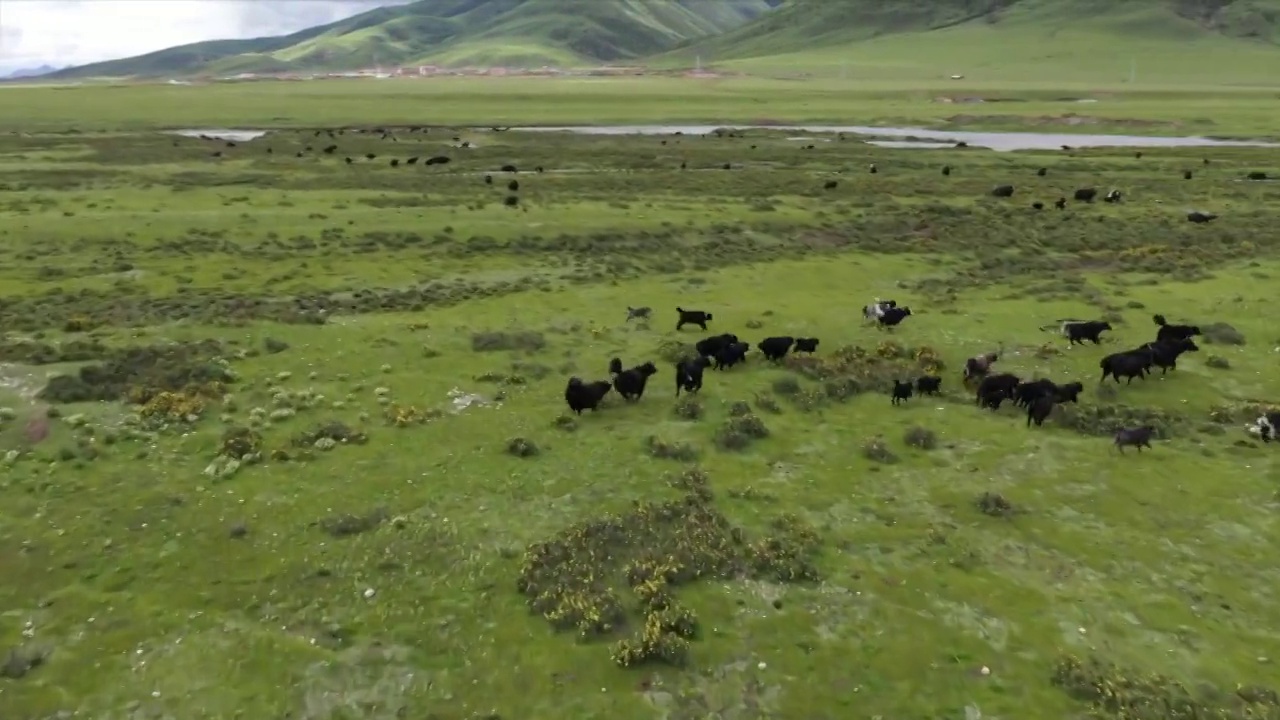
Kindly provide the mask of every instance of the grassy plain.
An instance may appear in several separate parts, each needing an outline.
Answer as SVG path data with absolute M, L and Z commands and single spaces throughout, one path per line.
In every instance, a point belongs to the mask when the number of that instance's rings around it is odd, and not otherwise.
M 1274 87 L 1231 87 L 1228 78 L 1206 84 L 1164 75 L 1131 86 L 1111 77 L 1057 73 L 1050 82 L 1023 79 L 971 77 L 957 83 L 944 79 L 952 70 L 925 72 L 918 65 L 909 73 L 883 73 L 852 63 L 849 77 L 842 80 L 821 52 L 800 59 L 784 57 L 781 74 L 802 75 L 813 69 L 817 78 L 732 77 L 708 79 L 656 76 L 616 78 L 454 78 L 223 83 L 202 86 L 105 84 L 28 86 L 0 86 L 0 131 L 90 132 L 193 127 L 284 128 L 378 123 L 458 126 L 681 123 L 794 123 L 859 124 L 964 129 L 984 128 L 1024 130 L 1030 127 L 1047 132 L 1115 132 L 1158 135 L 1274 136 L 1277 105 Z M 751 72 L 771 73 L 762 60 Z
M 1280 153 L 1251 149 L 1008 153 L 879 149 L 854 141 L 759 132 L 733 137 L 581 137 L 435 129 L 395 136 L 284 131 L 238 145 L 152 133 L 6 135 L 0 141 L 0 316 L 5 322 L 0 499 L 0 609 L 1 707 L 6 718 L 307 718 L 996 718 L 1081 716 L 1095 700 L 1102 717 L 1148 718 L 1278 716 L 1274 694 L 1243 695 L 1273 680 L 1280 649 L 1276 522 L 1280 485 L 1273 449 L 1251 441 L 1240 427 L 1280 394 L 1270 306 L 1280 265 L 1270 238 L 1280 197 L 1273 182 L 1241 182 L 1244 172 L 1280 167 Z M 696 404 L 676 404 L 669 361 L 703 333 L 673 331 L 675 305 L 714 311 L 714 332 L 817 335 L 820 359 L 711 372 Z M 1084 401 L 1031 431 L 1016 411 L 980 412 L 958 385 L 964 357 L 1001 346 L 1006 370 L 1085 382 Z M 626 563 L 640 576 L 668 576 L 671 610 L 697 615 L 685 667 L 616 668 L 611 644 L 642 632 L 641 601 L 628 586 Z M 1152 312 L 1201 323 L 1229 322 L 1244 341 L 1221 328 L 1167 377 L 1098 388 L 1098 358 L 1153 338 Z M 566 376 L 602 377 L 612 356 L 661 365 L 641 403 L 562 420 Z M 26 91 L 38 127 L 60 116 L 47 97 L 123 98 L 91 106 L 117 122 L 133 97 L 138 118 L 157 88 Z M 944 395 L 891 408 L 885 383 L 913 371 L 920 346 L 943 363 Z M 1118 328 L 1105 346 L 1067 349 L 1037 326 L 1070 316 L 1108 316 Z M 517 589 L 566 592 L 545 611 L 578 626 L 619 611 L 621 627 L 589 642 L 553 628 Z M 860 326 L 857 307 L 874 296 L 894 297 L 918 312 L 891 335 Z M 1029 207 L 1087 185 L 1123 188 L 1127 201 L 1036 212 Z M 1107 434 L 1119 423 L 1153 422 L 1163 437 L 1151 452 L 1115 454 Z M 63 393 L 128 394 L 147 403 L 59 402 L 40 389 L 88 362 L 110 370 L 54 383 Z M 216 340 L 150 361 L 139 347 Z M 452 156 L 447 166 L 389 166 L 389 158 Z M 626 305 L 652 305 L 652 323 L 624 322 Z M 1190 206 L 1222 214 L 1207 227 L 1182 220 Z M 744 411 L 767 427 L 767 436 L 746 443 Z M 214 108 L 222 88 L 177 89 Z M 171 105 L 162 124 L 183 124 L 200 111 Z M 220 452 L 261 457 L 229 472 Z M 988 197 L 1004 181 L 1018 186 L 1011 201 Z M 230 123 L 244 103 L 204 119 Z M 1108 713 L 1109 696 L 1132 705 Z

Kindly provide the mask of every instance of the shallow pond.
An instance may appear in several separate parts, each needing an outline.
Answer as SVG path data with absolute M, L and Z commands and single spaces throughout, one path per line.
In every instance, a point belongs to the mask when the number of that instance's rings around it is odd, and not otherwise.
M 953 147 L 958 143 L 1000 151 L 1035 150 L 1056 150 L 1063 146 L 1082 147 L 1280 147 L 1280 143 L 1224 140 L 1193 136 L 1181 137 L 1093 134 L 1072 134 L 1009 132 L 952 131 L 909 128 L 860 126 L 712 125 L 643 125 L 589 126 L 544 126 L 512 127 L 515 131 L 538 132 L 562 132 L 595 135 L 703 135 L 725 127 L 747 130 L 772 130 L 799 133 L 841 133 L 864 136 L 869 143 L 885 147 L 927 149 Z M 265 135 L 270 131 L 253 129 L 201 128 L 177 130 L 174 134 L 190 137 L 204 136 L 226 140 L 246 142 Z M 816 138 L 792 137 L 791 140 L 820 140 Z

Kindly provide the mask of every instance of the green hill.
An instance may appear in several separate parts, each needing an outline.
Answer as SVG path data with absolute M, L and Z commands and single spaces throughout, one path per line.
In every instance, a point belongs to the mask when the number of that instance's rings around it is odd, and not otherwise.
M 672 48 L 683 42 L 724 33 L 763 15 L 777 0 L 420 0 L 408 5 L 376 9 L 347 19 L 285 36 L 195 43 L 130 58 L 75 67 L 52 74 L 52 78 L 160 76 L 286 71 L 331 71 L 383 66 L 431 64 L 446 65 L 567 66 L 633 60 Z
M 698 57 L 706 64 L 756 72 L 835 72 L 862 79 L 907 80 L 965 74 L 967 79 L 1104 81 L 1126 79 L 1133 70 L 1148 80 L 1165 79 L 1240 82 L 1275 82 L 1275 68 L 1280 67 L 1280 0 L 935 0 L 913 3 L 890 0 L 788 0 L 776 10 L 719 36 L 699 39 L 653 59 L 656 63 L 685 64 Z

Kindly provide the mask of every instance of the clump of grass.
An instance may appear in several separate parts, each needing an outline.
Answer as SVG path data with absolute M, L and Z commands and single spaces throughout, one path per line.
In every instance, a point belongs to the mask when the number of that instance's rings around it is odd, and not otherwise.
M 975 500 L 975 507 L 983 514 L 993 517 L 1008 517 L 1014 514 L 1015 510 L 1012 504 L 1004 497 L 997 493 L 985 492 Z
M 732 417 L 743 417 L 751 414 L 752 410 L 750 404 L 744 401 L 734 401 L 729 408 L 729 415 Z
M 823 384 L 823 391 L 826 397 L 837 402 L 844 402 L 852 398 L 861 392 L 862 388 L 858 381 L 853 378 L 845 377 L 828 380 Z
M 291 438 L 290 443 L 297 448 L 314 448 L 324 450 L 329 450 L 339 444 L 366 444 L 369 438 L 364 432 L 356 430 L 341 421 L 330 421 L 307 431 L 299 432 Z
M 1246 339 L 1243 333 L 1228 323 L 1222 322 L 1215 322 L 1201 328 L 1203 340 L 1207 343 L 1214 344 L 1241 346 L 1246 344 Z
M 692 462 L 698 459 L 700 454 L 696 447 L 689 443 L 676 441 L 669 441 L 650 435 L 645 442 L 647 452 L 653 457 L 661 459 L 669 459 L 684 462 Z
M 688 468 L 667 483 L 687 493 L 682 499 L 663 503 L 642 503 L 624 515 L 610 515 L 567 528 L 550 540 L 529 545 L 516 586 L 534 613 L 545 618 L 558 630 L 575 630 L 581 640 L 617 636 L 635 613 L 645 617 L 640 632 L 613 645 L 612 656 L 617 665 L 629 667 L 648 662 L 680 664 L 687 660 L 691 640 L 697 637 L 698 619 L 675 601 L 677 587 L 701 578 L 749 577 L 777 582 L 808 582 L 822 579 L 814 561 L 822 542 L 815 530 L 795 516 L 783 516 L 772 523 L 768 535 L 753 542 L 714 508 L 707 475 L 697 468 Z M 638 603 L 624 603 L 615 588 L 628 586 Z
M 1073 655 L 1064 655 L 1058 660 L 1051 677 L 1051 683 L 1079 701 L 1087 703 L 1098 717 L 1113 717 L 1128 720 L 1167 720 L 1171 718 L 1220 718 L 1224 720 L 1244 720 L 1248 718 L 1280 718 L 1280 695 L 1274 689 L 1250 685 L 1238 685 L 1233 692 L 1202 684 L 1194 691 L 1180 682 L 1163 675 L 1126 669 L 1094 657 L 1083 659 Z
M 779 414 L 783 411 L 774 397 L 766 393 L 757 393 L 754 401 L 757 408 L 771 414 Z
M 915 426 L 905 431 L 904 436 L 904 441 L 908 446 L 923 450 L 932 450 L 936 448 L 938 444 L 937 436 L 933 431 L 923 427 Z
M 319 527 L 326 533 L 335 538 L 346 537 L 363 533 L 374 529 L 390 517 L 386 508 L 378 507 L 362 514 L 345 513 L 329 516 L 319 521 Z
M 675 340 L 664 340 L 659 345 L 655 353 L 659 358 L 668 363 L 675 363 L 698 356 L 697 350 L 693 344 Z
M 774 394 L 786 397 L 794 396 L 800 393 L 802 388 L 798 380 L 793 377 L 786 377 L 775 380 L 772 384 L 772 390 Z
M 869 438 L 863 445 L 862 450 L 863 456 L 869 460 L 883 464 L 892 464 L 898 462 L 899 458 L 889 447 L 885 441 L 879 437 Z
M 767 438 L 770 433 L 767 427 L 759 417 L 751 414 L 729 418 L 717 432 L 715 438 L 716 445 L 724 451 L 739 451 L 745 449 L 757 440 Z
M 515 457 L 522 458 L 529 458 L 534 457 L 540 454 L 540 449 L 533 441 L 520 437 L 516 437 L 507 441 L 505 448 L 506 453 Z
M 700 419 L 704 413 L 704 409 L 702 404 L 695 396 L 689 395 L 684 395 L 676 400 L 673 407 L 673 411 L 677 418 L 691 421 Z
M 1059 406 L 1059 425 L 1085 435 L 1098 437 L 1111 435 L 1122 428 L 1149 425 L 1155 428 L 1155 438 L 1167 439 L 1176 434 L 1177 430 L 1186 424 L 1186 418 L 1171 412 L 1155 408 L 1134 407 L 1125 405 L 1086 405 L 1064 404 Z
M 566 432 L 572 432 L 577 430 L 579 426 L 575 418 L 567 414 L 560 414 L 552 423 L 553 427 Z
M 517 351 L 534 352 L 543 349 L 546 345 L 545 337 L 541 332 L 533 331 L 482 331 L 471 335 L 471 349 L 476 352 Z
M 237 426 L 233 426 L 225 430 L 221 438 L 219 454 L 233 459 L 240 460 L 259 454 L 262 449 L 262 438 L 260 434 L 249 428 Z
M 1227 359 L 1220 356 L 1210 355 L 1205 359 L 1205 366 L 1210 368 L 1217 369 L 1226 370 L 1231 368 L 1230 362 Z

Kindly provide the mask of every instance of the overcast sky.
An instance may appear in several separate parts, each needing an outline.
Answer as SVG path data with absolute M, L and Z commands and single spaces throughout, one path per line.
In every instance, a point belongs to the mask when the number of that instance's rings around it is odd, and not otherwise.
M 403 4 L 411 0 L 0 0 L 0 74 L 47 64 L 59 67 L 126 57 L 202 40 L 259 37 L 283 34 L 341 19 L 378 6 Z

